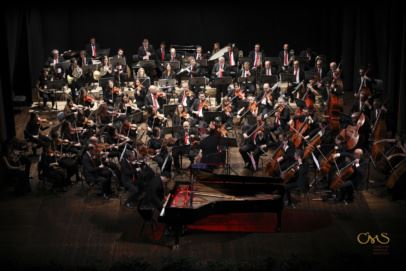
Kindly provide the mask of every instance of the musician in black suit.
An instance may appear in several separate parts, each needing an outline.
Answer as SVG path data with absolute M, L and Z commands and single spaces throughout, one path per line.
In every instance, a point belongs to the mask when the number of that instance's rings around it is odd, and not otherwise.
M 51 52 L 51 56 L 48 59 L 46 63 L 50 66 L 55 67 L 59 64 L 64 61 L 64 59 L 63 57 L 59 55 L 59 51 L 57 49 L 53 49 Z
M 191 57 L 190 59 L 189 74 L 191 78 L 196 77 L 202 76 L 201 75 L 201 68 L 199 63 L 196 63 L 196 61 L 194 57 Z
M 101 186 L 101 191 L 104 198 L 108 200 L 108 196 L 111 192 L 111 174 L 109 170 L 103 165 L 101 163 L 98 159 L 94 159 L 96 152 L 95 146 L 92 144 L 88 144 L 87 151 L 83 154 L 82 161 L 83 173 L 86 181 L 90 183 L 94 183 Z
M 85 49 L 87 53 L 87 55 L 91 57 L 92 58 L 96 58 L 97 56 L 98 50 L 101 49 L 100 45 L 96 42 L 96 38 L 95 37 L 91 37 L 89 42 L 86 46 Z
M 352 202 L 354 198 L 354 191 L 364 180 L 366 175 L 368 163 L 362 158 L 364 153 L 362 149 L 358 148 L 354 150 L 353 158 L 354 162 L 353 166 L 354 172 L 350 178 L 344 182 L 344 183 L 340 188 L 340 193 L 338 199 L 339 201 Z
M 127 207 L 132 207 L 133 203 L 137 200 L 137 198 L 140 193 L 142 188 L 140 182 L 137 182 L 137 168 L 135 164 L 135 157 L 134 152 L 128 150 L 123 158 L 120 163 L 121 173 L 121 181 L 128 192 L 128 195 L 124 205 Z
M 239 81 L 242 86 L 245 86 L 245 89 L 248 94 L 252 94 L 254 93 L 256 89 L 255 70 L 251 69 L 250 64 L 249 62 L 245 62 L 243 65 L 242 69 L 240 70 L 238 75 Z
M 228 44 L 227 50 L 228 50 L 225 54 L 224 52 L 225 64 L 226 62 L 229 66 L 230 71 L 231 75 L 235 75 L 237 73 L 238 57 L 238 52 L 235 51 L 231 44 Z
M 78 60 L 78 63 L 79 67 L 83 68 L 83 67 L 88 65 L 92 65 L 92 63 L 91 58 L 87 56 L 87 54 L 85 50 L 81 50 L 80 53 Z
M 149 88 L 149 94 L 148 92 L 145 98 L 144 105 L 146 108 L 151 110 L 154 109 L 154 111 L 159 111 L 157 112 L 163 113 L 163 106 L 165 102 L 165 100 L 163 96 L 158 95 L 158 90 L 156 86 L 152 85 Z
M 361 67 L 359 70 L 359 75 L 356 80 L 356 86 L 354 95 L 357 96 L 359 95 L 360 90 L 364 88 L 368 88 L 371 92 L 372 91 L 372 87 L 373 79 L 368 76 L 364 67 Z
M 225 59 L 224 57 L 220 57 L 218 63 L 214 64 L 212 71 L 212 77 L 213 79 L 218 78 L 222 78 L 226 76 L 229 76 L 229 67 L 227 63 L 225 63 Z M 216 87 L 216 100 L 217 104 L 220 104 L 221 100 L 222 94 L 225 94 L 227 91 L 227 87 L 229 87 L 225 84 L 218 84 L 214 87 Z
M 124 68 L 126 68 L 127 64 L 126 62 L 126 58 L 124 54 L 124 50 L 121 48 L 120 47 L 117 51 L 117 55 L 113 56 L 111 63 L 113 67 L 116 67 L 117 64 L 119 64 Z
M 143 41 L 142 46 L 141 45 L 138 49 L 138 53 L 137 53 L 140 60 L 155 60 L 155 51 L 152 45 L 150 45 L 148 39 L 145 38 Z
M 293 50 L 291 53 L 289 50 L 289 43 L 288 45 L 287 43 L 283 45 L 283 50 L 279 52 L 279 57 L 281 60 L 282 65 L 282 69 L 283 71 L 287 71 L 289 67 L 290 65 L 291 67 L 293 55 L 292 54 Z
M 178 171 L 180 168 L 180 155 L 187 154 L 191 164 L 193 164 L 194 160 L 198 153 L 197 143 L 199 139 L 198 136 L 199 134 L 197 128 L 190 128 L 190 125 L 188 121 L 183 122 L 183 129 L 174 135 L 177 140 L 176 145 L 172 150 L 172 157 L 173 155 L 175 169 Z
M 315 65 L 316 55 L 312 50 L 311 48 L 307 48 L 307 49 L 300 52 L 299 56 L 303 58 L 304 60 L 304 70 L 309 70 Z
M 278 71 L 277 67 L 273 66 L 271 61 L 270 60 L 266 60 L 264 66 L 264 67 L 261 72 L 262 76 L 269 76 L 278 75 Z
M 47 103 L 50 99 L 52 106 L 52 108 L 54 108 L 56 99 L 55 93 L 52 91 L 48 89 L 51 78 L 49 75 L 49 73 L 48 69 L 43 69 L 41 74 L 38 79 L 36 86 L 40 96 L 43 100 L 43 106 L 46 107 Z
M 317 59 L 315 66 L 312 71 L 320 80 L 326 77 L 327 75 L 327 69 L 323 67 L 323 63 L 321 59 Z
M 261 51 L 261 48 L 259 43 L 256 43 L 253 51 L 250 51 L 249 56 L 251 64 L 253 68 L 253 69 L 257 69 L 258 67 L 262 67 L 263 63 L 265 59 L 265 55 L 263 51 Z
M 196 60 L 200 60 L 207 59 L 207 58 L 206 54 L 203 53 L 202 46 L 198 45 L 196 47 L 196 51 L 193 56 Z
M 298 189 L 303 193 L 307 190 L 308 186 L 308 182 L 309 164 L 306 160 L 303 160 L 303 150 L 299 149 L 295 151 L 294 156 L 294 161 L 291 163 L 297 163 L 296 168 L 296 173 L 295 175 L 290 182 L 285 185 L 285 189 L 286 193 L 285 195 L 287 200 L 287 205 L 292 205 L 291 191 L 296 188 L 300 188 Z
M 169 54 L 167 58 L 168 61 L 173 62 L 180 61 L 181 57 L 179 54 L 178 55 L 175 48 L 171 48 Z
M 379 117 L 380 120 L 386 121 L 386 117 L 387 111 L 386 107 L 383 105 L 381 99 L 377 98 L 376 97 L 373 101 L 373 108 L 371 111 L 370 120 L 372 133 L 373 131 L 374 125 L 375 125 Z
M 159 50 L 158 48 L 156 51 L 156 55 L 155 53 L 157 66 L 158 71 L 158 75 L 161 76 L 165 68 L 164 66 L 164 62 L 167 61 L 167 55 L 168 53 L 166 49 L 166 44 L 163 40 L 160 44 Z
M 263 115 L 273 110 L 273 99 L 272 90 L 270 87 L 269 83 L 264 83 L 263 88 L 264 89 L 260 90 L 256 98 L 257 103 L 259 107 L 259 109 L 258 113 L 262 114 Z
M 202 156 L 201 161 L 202 163 L 206 163 L 210 165 L 215 166 L 219 164 L 224 162 L 225 158 L 219 150 L 220 148 L 221 138 L 220 134 L 215 130 L 217 129 L 209 129 L 209 135 L 203 139 L 200 141 L 201 155 Z
M 304 80 L 305 79 L 305 75 L 304 70 L 300 67 L 298 59 L 293 62 L 293 67 L 291 68 L 289 73 L 293 75 L 294 75 L 294 79 L 293 83 L 296 84 L 297 84 Z

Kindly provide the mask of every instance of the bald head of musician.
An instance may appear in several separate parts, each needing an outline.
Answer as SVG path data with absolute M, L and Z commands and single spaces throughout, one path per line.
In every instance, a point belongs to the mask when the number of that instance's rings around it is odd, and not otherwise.
M 265 63 L 265 69 L 267 69 L 271 68 L 272 63 L 271 62 L 270 60 L 266 60 Z
M 186 81 L 182 82 L 181 86 L 182 90 L 182 91 L 186 91 L 189 90 L 189 86 L 188 82 L 184 82 Z
M 184 121 L 183 124 L 183 129 L 185 130 L 189 130 L 190 126 L 190 125 L 188 121 Z
M 293 62 L 293 66 L 296 71 L 299 67 L 299 62 L 300 61 L 296 60 Z
M 331 62 L 329 66 L 331 71 L 333 71 L 333 72 L 337 69 L 337 65 L 336 62 Z
M 149 44 L 149 40 L 146 38 L 144 38 L 142 43 L 144 48 L 147 49 L 148 49 Z
M 114 81 L 112 80 L 108 80 L 108 87 L 109 89 L 113 89 L 114 85 Z
M 172 56 L 174 56 L 175 58 L 176 54 L 176 49 L 172 47 L 170 50 L 171 57 Z
M 285 99 L 283 97 L 279 97 L 277 101 L 279 106 L 284 106 L 286 103 Z
M 98 143 L 98 138 L 95 136 L 91 136 L 89 139 L 89 144 L 97 145 Z
M 219 59 L 219 63 L 220 65 L 224 65 L 225 61 L 225 58 L 224 57 L 220 57 Z
M 52 57 L 55 59 L 59 58 L 59 51 L 57 49 L 53 49 L 51 52 Z
M 363 154 L 363 150 L 360 148 L 358 148 L 354 150 L 354 158 L 359 160 L 360 159 L 362 158 Z
M 87 150 L 90 154 L 94 154 L 96 149 L 95 145 L 93 144 L 88 144 L 87 146 Z
M 283 50 L 286 52 L 288 52 L 289 48 L 289 44 L 285 43 L 283 46 Z
M 149 91 L 152 95 L 156 95 L 158 90 L 156 86 L 152 85 L 149 87 Z

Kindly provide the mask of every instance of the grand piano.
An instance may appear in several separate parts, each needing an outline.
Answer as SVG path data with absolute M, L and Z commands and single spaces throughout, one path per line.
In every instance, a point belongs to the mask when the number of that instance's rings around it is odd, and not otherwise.
M 281 222 L 282 212 L 284 205 L 284 195 L 285 191 L 281 178 L 244 176 L 217 174 L 199 170 L 200 171 L 194 172 L 190 182 L 178 182 L 167 197 L 159 216 L 158 221 L 165 224 L 172 230 L 175 240 L 175 246 L 178 246 L 181 233 L 184 226 L 192 224 L 198 220 L 213 214 L 225 214 L 233 212 L 274 212 L 277 216 L 277 230 L 279 231 L 281 227 Z

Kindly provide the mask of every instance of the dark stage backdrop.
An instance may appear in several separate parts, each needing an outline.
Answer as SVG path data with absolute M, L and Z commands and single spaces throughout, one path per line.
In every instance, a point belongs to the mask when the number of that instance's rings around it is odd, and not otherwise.
M 406 35 L 405 13 L 399 1 L 389 1 L 379 4 L 341 4 L 334 7 L 327 1 L 325 6 L 318 4 L 310 7 L 300 4 L 289 6 L 276 5 L 272 7 L 265 6 L 260 10 L 253 11 L 249 5 L 235 4 L 205 7 L 185 7 L 181 5 L 169 8 L 159 3 L 152 7 L 120 6 L 111 5 L 97 8 L 86 6 L 81 10 L 64 5 L 54 9 L 29 7 L 5 9 L 2 24 L 2 41 L 6 41 L 4 51 L 6 52 L 8 69 L 2 73 L 2 77 L 8 77 L 3 81 L 3 90 L 26 95 L 31 99 L 31 89 L 37 78 L 45 59 L 54 47 L 62 51 L 70 49 L 75 50 L 83 49 L 90 35 L 94 35 L 103 48 L 110 47 L 113 53 L 119 47 L 124 48 L 128 60 L 136 51 L 145 36 L 156 48 L 162 40 L 170 44 L 194 45 L 201 44 L 206 52 L 211 50 L 213 41 L 219 41 L 222 46 L 229 42 L 234 42 L 246 54 L 252 49 L 255 42 L 260 42 L 267 56 L 277 56 L 284 42 L 288 42 L 297 53 L 309 46 L 317 53 L 326 55 L 329 61 L 334 60 L 341 62 L 346 90 L 352 90 L 355 83 L 353 79 L 359 66 L 371 63 L 376 67 L 375 76 L 384 80 L 384 86 L 387 94 L 391 117 L 390 127 L 403 135 L 406 134 L 405 106 L 398 106 L 405 103 Z

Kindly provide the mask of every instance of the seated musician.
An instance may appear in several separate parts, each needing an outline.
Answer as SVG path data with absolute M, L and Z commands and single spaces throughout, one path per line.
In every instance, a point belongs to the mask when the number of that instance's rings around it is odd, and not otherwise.
M 78 63 L 79 67 L 83 68 L 84 67 L 89 65 L 93 65 L 92 64 L 91 58 L 87 56 L 87 54 L 85 50 L 81 50 L 79 53 Z
M 83 71 L 79 66 L 76 59 L 72 57 L 71 62 L 71 64 L 67 72 L 68 80 L 68 85 L 71 91 L 71 96 L 74 101 L 77 101 L 78 95 L 78 90 L 82 87 L 84 83 L 82 79 Z
M 257 102 L 258 100 L 259 108 L 259 113 L 264 115 L 273 110 L 273 102 L 274 98 L 272 94 L 272 91 L 268 83 L 264 83 L 263 88 L 263 90 L 259 92 L 256 98 Z
M 295 149 L 292 143 L 288 134 L 286 133 L 280 133 L 278 136 L 279 145 L 284 151 L 284 155 L 278 158 L 277 157 L 277 161 L 281 170 L 282 171 L 290 166 L 294 160 Z
M 168 64 L 166 65 L 161 78 L 164 79 L 176 79 L 176 75 L 174 71 L 172 69 L 172 65 L 170 63 L 166 63 Z
M 317 58 L 315 66 L 312 71 L 318 79 L 319 80 L 321 80 L 326 77 L 327 73 L 326 69 L 323 66 L 323 62 L 321 58 Z
M 177 126 L 181 126 L 185 121 L 189 121 L 190 117 L 189 113 L 187 111 L 186 107 L 179 103 L 173 115 L 172 120 L 172 125 L 173 127 Z
M 100 68 L 99 69 L 101 77 L 108 78 L 108 77 L 112 77 L 113 73 L 113 69 L 108 56 L 103 56 L 101 61 L 102 63 Z
M 112 122 L 112 118 L 114 117 L 112 112 L 109 111 L 109 108 L 107 104 L 103 103 L 104 104 L 100 104 L 98 109 L 97 110 L 97 123 L 101 125 L 106 125 Z
M 272 66 L 272 64 L 270 60 L 266 60 L 264 66 L 264 68 L 261 73 L 261 78 L 265 78 L 263 77 L 266 76 L 278 75 L 278 71 L 276 67 L 274 66 Z
M 188 66 L 189 76 L 191 78 L 200 77 L 202 73 L 201 68 L 199 63 L 197 63 L 194 57 L 190 57 L 189 64 L 190 62 L 189 68 Z M 200 86 L 197 84 L 195 84 L 189 80 L 191 90 L 195 93 L 195 96 L 200 90 Z
M 198 153 L 199 152 L 196 143 L 199 139 L 199 134 L 197 128 L 191 128 L 189 122 L 185 121 L 183 124 L 183 129 L 179 131 L 179 132 L 175 134 L 176 142 L 176 146 L 172 150 L 172 154 L 174 161 L 175 171 L 179 171 L 181 167 L 180 162 L 180 156 L 184 154 L 188 155 L 190 161 L 190 165 L 194 163 L 194 160 Z M 183 148 L 185 149 L 179 148 L 182 146 L 187 146 L 190 148 Z
M 94 98 L 88 94 L 88 92 L 86 88 L 82 88 L 80 91 L 79 102 L 79 104 L 83 105 L 83 106 L 92 108 L 94 105 Z
M 293 66 L 290 70 L 289 73 L 293 75 L 294 77 L 293 85 L 298 84 L 304 80 L 305 76 L 303 69 L 300 67 L 298 59 L 293 62 Z
M 255 71 L 251 70 L 249 62 L 245 62 L 238 76 L 239 76 L 241 84 L 245 85 L 246 92 L 252 94 L 255 92 L 256 88 L 255 75 Z
M 142 80 L 138 78 L 137 77 L 134 81 L 134 98 L 138 108 L 142 108 L 144 105 L 145 98 L 148 92 L 146 86 L 141 82 Z
M 218 78 L 222 78 L 226 76 L 229 76 L 229 67 L 227 63 L 225 63 L 225 61 L 224 57 L 220 57 L 218 63 L 214 64 L 212 71 L 212 79 Z M 228 85 L 224 84 L 218 84 L 214 87 L 216 87 L 216 101 L 219 105 L 221 101 L 221 97 L 226 93 Z
M 182 82 L 181 86 L 181 90 L 182 90 L 179 97 L 179 101 L 178 102 L 184 106 L 187 111 L 190 111 L 191 106 L 192 106 L 195 99 L 194 98 L 194 94 L 189 88 L 189 84 L 186 82 Z M 197 94 L 196 97 L 198 96 Z
M 14 192 L 18 195 L 27 193 L 31 191 L 30 180 L 30 175 L 31 161 L 26 156 L 21 154 L 21 144 L 19 144 L 15 138 L 14 139 L 5 141 L 2 146 L 2 160 L 0 163 L 3 167 L 5 175 L 3 175 L 4 180 L 13 180 Z
M 114 85 L 114 81 L 113 80 L 109 80 L 107 85 L 103 91 L 103 98 L 104 102 L 110 105 L 113 105 L 117 103 L 118 102 L 118 98 L 120 94 L 119 88 Z
M 373 109 L 371 112 L 370 118 L 371 130 L 373 133 L 376 128 L 377 121 L 382 120 L 386 123 L 386 115 L 388 110 L 387 109 L 382 103 L 381 99 L 379 98 L 375 98 L 373 101 Z
M 136 75 L 136 79 L 139 79 L 141 83 L 145 88 L 145 89 L 149 89 L 149 88 L 151 84 L 151 79 L 146 72 L 144 68 L 139 68 Z
M 287 202 L 285 203 L 289 206 L 294 206 L 292 200 L 291 195 L 291 191 L 294 189 L 298 188 L 301 192 L 302 193 L 306 192 L 306 191 L 308 187 L 308 181 L 309 165 L 307 161 L 303 159 L 303 150 L 299 149 L 295 151 L 294 156 L 294 160 L 292 164 L 295 168 L 294 169 L 296 172 L 293 178 L 285 185 L 285 189 L 286 193 L 285 195 Z
M 288 123 L 290 119 L 290 113 L 288 108 L 287 107 L 287 103 L 283 97 L 278 97 L 278 102 L 275 107 L 278 109 L 275 113 L 275 118 L 274 125 L 272 129 L 272 131 L 278 130 L 282 131 L 286 129 L 288 127 Z
M 49 122 L 45 119 L 43 119 L 38 116 L 35 112 L 31 112 L 33 113 L 30 113 L 30 118 L 24 130 L 24 137 L 26 140 L 31 142 L 37 145 L 37 147 L 41 147 L 45 144 L 49 142 L 50 142 L 50 138 L 49 138 L 41 132 L 49 128 L 49 126 L 43 126 L 44 123 Z M 36 155 L 36 148 L 33 148 L 34 155 Z
M 207 112 L 209 109 L 209 104 L 208 99 L 207 101 L 204 93 L 200 93 L 199 96 L 199 98 L 194 100 L 193 104 L 191 107 L 191 112 L 193 115 L 193 121 L 192 126 L 199 125 L 203 125 L 204 119 L 203 121 L 204 112 Z
M 51 101 L 52 106 L 51 108 L 53 109 L 55 105 L 56 97 L 54 92 L 48 89 L 49 83 L 52 79 L 49 74 L 49 70 L 45 68 L 42 71 L 41 75 L 40 75 L 36 85 L 37 90 L 39 93 L 40 97 L 42 97 L 43 101 L 43 106 L 46 107 L 49 100 Z
M 367 164 L 365 160 L 363 158 L 363 151 L 360 149 L 355 149 L 354 152 L 354 166 L 353 164 L 354 171 L 353 175 L 347 180 L 343 184 L 340 189 L 340 195 L 338 199 L 340 200 L 344 200 L 346 202 L 352 202 L 354 198 L 354 190 L 357 189 L 360 184 L 364 181 L 366 174 L 367 168 Z
M 230 96 L 225 96 L 222 101 L 221 104 L 222 105 L 218 107 L 217 111 L 219 111 L 224 112 L 225 116 L 225 118 L 224 125 L 227 130 L 232 130 L 233 126 L 233 107 L 232 100 Z
M 357 112 L 361 113 L 362 112 L 366 115 L 364 116 L 369 116 L 372 109 L 372 105 L 370 103 L 365 91 L 363 90 L 361 90 L 358 96 L 358 98 L 354 103 L 351 110 L 352 113 Z
M 127 79 L 127 75 L 126 70 L 125 71 L 126 66 L 123 66 L 120 62 L 116 62 L 113 70 L 114 80 L 117 86 L 122 87 L 124 86 Z
M 125 116 L 129 116 L 139 110 L 136 103 L 133 103 L 129 97 L 128 94 L 124 94 L 119 104 L 118 108 L 120 112 L 121 113 L 127 115 Z
M 123 136 L 126 137 L 127 137 L 134 141 L 137 137 L 138 134 L 137 133 L 138 126 L 135 124 L 131 123 L 131 122 L 128 118 L 124 118 L 122 122 L 121 128 L 119 133 Z
M 264 120 L 262 120 L 261 116 L 258 116 L 255 125 L 251 125 L 243 126 L 243 137 L 244 141 L 240 147 L 239 151 L 243 159 L 245 164 L 245 168 L 248 168 L 255 171 L 259 167 L 257 167 L 259 159 L 261 155 L 265 154 L 268 147 L 269 142 L 269 134 L 267 131 L 265 134 Z
M 57 65 L 64 61 L 63 57 L 60 55 L 58 50 L 57 49 L 53 49 L 51 52 L 51 56 L 49 57 L 47 61 L 48 65 L 55 68 Z
M 194 54 L 195 55 L 193 55 L 196 60 L 202 60 L 207 58 L 207 57 L 203 52 L 202 46 L 198 45 L 196 46 L 196 50 Z
M 59 164 L 56 156 L 54 152 L 49 145 L 45 145 L 43 149 L 40 160 L 38 164 L 38 171 L 39 179 L 44 179 L 45 177 L 47 181 L 52 183 L 54 189 L 58 189 L 58 190 L 66 192 L 69 184 L 68 180 L 65 177 L 65 171 L 61 168 Z
M 169 61 L 172 62 L 180 61 L 180 57 L 177 53 L 175 48 L 170 48 L 170 52 L 168 58 Z
M 140 182 L 137 182 L 137 174 L 136 157 L 134 151 L 127 151 L 124 155 L 124 159 L 120 160 L 121 177 L 121 181 L 126 189 L 128 193 L 124 205 L 129 208 L 133 207 L 134 202 L 137 200 L 142 191 L 142 187 Z
M 108 199 L 111 192 L 111 178 L 112 176 L 110 171 L 102 164 L 101 160 L 97 156 L 97 152 L 96 148 L 93 144 L 89 144 L 86 150 L 83 155 L 82 160 L 83 173 L 86 181 L 91 184 L 95 184 L 100 186 L 100 195 L 102 195 L 104 199 Z
M 164 92 L 160 92 L 156 86 L 152 85 L 149 88 L 149 93 L 146 95 L 144 103 L 145 107 L 150 110 L 156 111 L 162 114 L 163 112 L 163 106 L 166 100 L 166 95 Z

